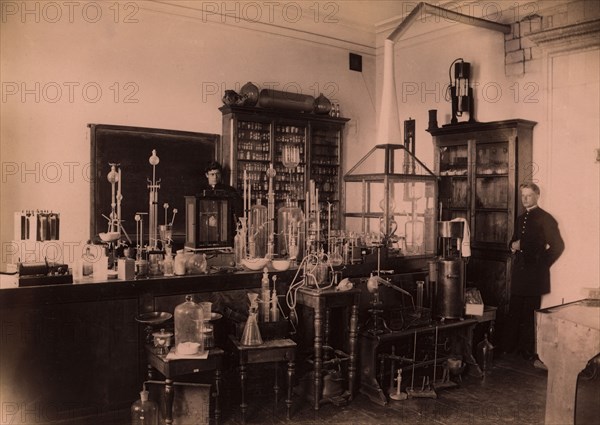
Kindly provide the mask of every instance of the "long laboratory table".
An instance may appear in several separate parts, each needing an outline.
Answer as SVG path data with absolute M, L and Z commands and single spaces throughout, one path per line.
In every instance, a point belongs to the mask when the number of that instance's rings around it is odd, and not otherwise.
M 0 289 L 0 327 L 2 339 L 0 354 L 0 400 L 3 404 L 3 417 L 10 423 L 44 423 L 74 418 L 75 423 L 108 423 L 100 418 L 94 422 L 75 419 L 83 416 L 98 418 L 120 409 L 127 409 L 138 396 L 146 373 L 146 360 L 144 351 L 145 327 L 134 320 L 141 313 L 153 311 L 165 311 L 173 313 L 174 307 L 184 301 L 185 295 L 192 294 L 197 302 L 213 301 L 213 310 L 223 312 L 225 307 L 244 312 L 247 307 L 247 291 L 259 291 L 262 273 L 245 271 L 231 272 L 222 271 L 204 275 L 173 277 L 157 277 L 145 279 L 96 281 L 89 279 L 73 284 L 18 287 L 9 283 Z M 395 269 L 397 274 L 425 273 L 429 256 L 387 260 L 381 264 L 382 268 Z M 347 266 L 342 270 L 344 277 L 368 276 L 376 267 L 376 263 Z M 284 295 L 295 274 L 296 269 L 277 273 L 278 294 Z
M 564 425 L 573 424 L 575 419 L 575 401 L 578 375 L 592 358 L 600 353 L 600 300 L 587 299 L 553 307 L 543 309 L 536 312 L 537 346 L 538 355 L 548 368 L 548 375 L 545 420 L 545 425 Z

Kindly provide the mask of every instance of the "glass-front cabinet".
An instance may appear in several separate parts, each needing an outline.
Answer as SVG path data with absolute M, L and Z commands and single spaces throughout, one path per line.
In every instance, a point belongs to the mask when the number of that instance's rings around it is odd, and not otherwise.
M 345 203 L 345 230 L 358 235 L 372 243 L 384 245 L 388 248 L 388 255 L 407 256 L 434 255 L 436 250 L 436 209 L 437 177 L 403 145 L 384 144 L 375 146 L 353 167 L 344 176 L 346 198 Z
M 510 260 L 508 244 L 513 232 L 517 215 L 522 211 L 519 193 L 519 184 L 528 181 L 536 181 L 537 176 L 533 175 L 532 150 L 533 129 L 535 122 L 518 119 L 486 123 L 468 123 L 427 130 L 432 134 L 435 147 L 435 172 L 440 178 L 438 199 L 442 221 L 460 217 L 465 218 L 470 226 L 472 257 L 467 267 L 467 283 L 478 287 L 482 292 L 486 304 L 506 307 L 510 291 Z
M 244 172 L 248 178 L 253 206 L 260 200 L 263 206 L 268 204 L 268 172 L 272 164 L 275 173 L 273 183 L 275 210 L 286 207 L 291 203 L 305 210 L 304 202 L 312 179 L 315 183 L 315 187 L 318 191 L 321 233 L 325 234 L 329 227 L 338 230 L 341 223 L 340 213 L 342 209 L 341 188 L 341 174 L 344 125 L 349 119 L 324 115 L 304 113 L 256 107 L 232 106 L 222 106 L 223 132 L 223 163 L 231 172 L 231 183 L 239 189 L 243 187 Z

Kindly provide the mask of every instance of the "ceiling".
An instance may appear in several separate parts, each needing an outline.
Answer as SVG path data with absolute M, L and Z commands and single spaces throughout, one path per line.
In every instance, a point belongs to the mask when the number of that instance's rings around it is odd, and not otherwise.
M 357 24 L 361 26 L 374 28 L 375 25 L 395 17 L 401 16 L 411 11 L 419 2 L 415 1 L 385 0 L 343 0 L 335 2 L 319 2 L 324 13 L 329 12 L 333 17 L 337 16 L 342 21 L 349 24 Z

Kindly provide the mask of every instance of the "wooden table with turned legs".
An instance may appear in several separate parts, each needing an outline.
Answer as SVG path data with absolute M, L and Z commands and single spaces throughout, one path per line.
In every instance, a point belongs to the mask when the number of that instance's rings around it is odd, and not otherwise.
M 314 357 L 313 369 L 314 373 L 314 409 L 319 410 L 321 404 L 329 401 L 322 398 L 323 381 L 324 347 L 329 347 L 331 329 L 330 328 L 330 317 L 332 309 L 343 308 L 350 312 L 349 316 L 348 349 L 347 355 L 348 359 L 348 389 L 343 397 L 351 401 L 356 391 L 357 378 L 358 317 L 361 290 L 355 289 L 344 291 L 337 291 L 333 289 L 320 289 L 308 287 L 303 287 L 298 290 L 297 297 L 297 304 L 302 305 L 314 311 L 314 341 L 313 345 Z

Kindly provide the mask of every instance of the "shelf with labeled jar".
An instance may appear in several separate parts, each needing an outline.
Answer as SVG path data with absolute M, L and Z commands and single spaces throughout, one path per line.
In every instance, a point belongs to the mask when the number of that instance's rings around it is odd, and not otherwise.
M 441 208 L 441 220 L 460 218 L 466 219 L 470 229 L 472 255 L 467 267 L 467 283 L 480 289 L 486 305 L 498 306 L 499 321 L 506 310 L 510 294 L 511 259 L 508 244 L 513 232 L 517 215 L 523 210 L 520 200 L 519 184 L 536 179 L 532 157 L 533 129 L 536 123 L 528 120 L 515 119 L 511 120 L 483 123 L 465 123 L 427 130 L 432 134 L 435 147 L 435 171 L 439 178 L 438 202 Z
M 310 179 L 314 181 L 319 193 L 319 208 L 321 215 L 321 229 L 324 233 L 331 222 L 331 229 L 339 229 L 343 207 L 341 171 L 342 165 L 343 131 L 345 124 L 349 119 L 345 118 L 256 107 L 232 106 L 221 106 L 223 130 L 223 164 L 231 170 L 231 181 L 233 186 L 239 188 L 243 187 L 243 176 L 245 170 L 251 185 L 251 195 L 253 204 L 260 198 L 266 206 L 268 193 L 268 182 L 267 171 L 272 163 L 276 173 L 273 182 L 276 210 L 285 205 L 287 199 L 297 203 L 303 210 Z

